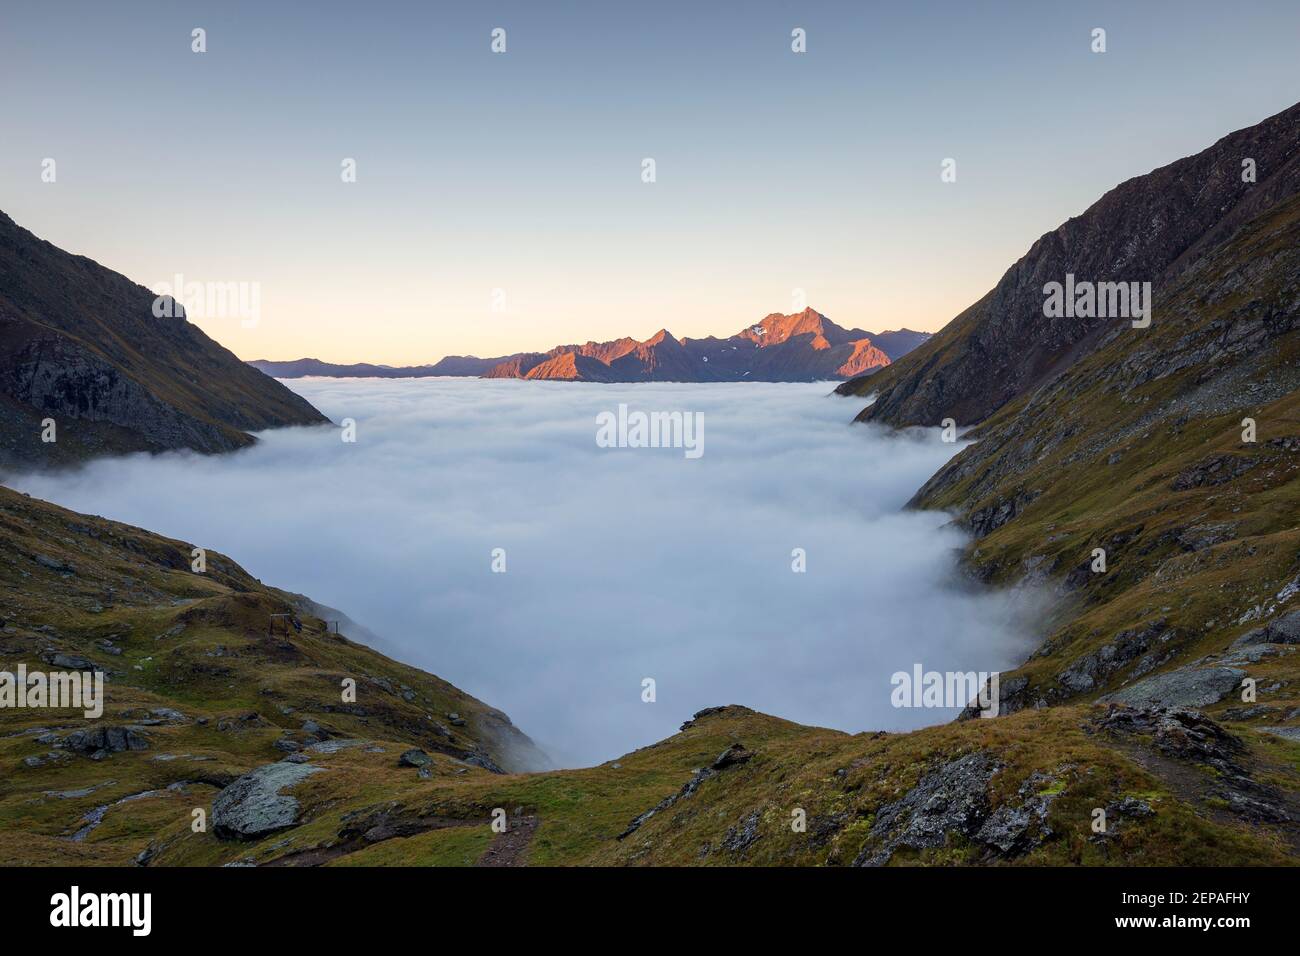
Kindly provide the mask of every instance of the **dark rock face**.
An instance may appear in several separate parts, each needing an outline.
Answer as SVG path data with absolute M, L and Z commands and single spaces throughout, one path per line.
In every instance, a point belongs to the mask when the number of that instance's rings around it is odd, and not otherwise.
M 737 824 L 728 829 L 719 844 L 721 848 L 736 853 L 742 853 L 758 840 L 761 836 L 758 827 L 762 814 L 756 810 L 748 814 Z
M 140 751 L 147 750 L 149 746 L 148 741 L 140 734 L 130 728 L 118 726 L 100 726 L 92 729 L 75 731 L 61 740 L 62 746 L 71 751 L 85 755 L 100 756 L 128 751 Z
M 721 753 L 712 764 L 712 769 L 717 771 L 749 761 L 753 757 L 752 753 L 739 743 L 735 743 Z
M 1078 659 L 1058 675 L 1058 681 L 1070 691 L 1082 693 L 1093 689 L 1104 683 L 1112 676 L 1143 655 L 1147 655 L 1133 670 L 1137 676 L 1158 665 L 1163 658 L 1157 651 L 1176 638 L 1164 620 L 1157 620 L 1133 629 L 1128 629 L 1116 634 L 1112 640 L 1095 652 Z
M 1231 454 L 1222 454 L 1210 457 L 1176 476 L 1171 485 L 1171 490 L 1180 491 L 1201 487 L 1220 485 L 1242 476 L 1258 464 L 1259 459 Z
M 854 861 L 854 866 L 878 866 L 887 863 L 895 850 L 903 847 L 921 849 L 943 847 L 953 833 L 971 836 L 979 830 L 989 815 L 988 784 L 1000 766 L 991 755 L 976 752 L 948 762 L 926 773 L 914 788 L 897 801 L 885 805 L 878 810 L 870 832 L 870 841 Z
M 297 824 L 301 811 L 299 800 L 279 792 L 296 784 L 322 769 L 307 764 L 283 761 L 260 767 L 242 776 L 223 789 L 213 801 L 212 818 L 214 833 L 219 839 L 253 840 Z
M 1300 189 L 1300 104 L 1252 127 L 1230 134 L 1200 153 L 1120 184 L 1080 215 L 1041 237 L 1005 274 L 994 289 L 927 342 L 881 375 L 880 380 L 849 383 L 845 390 L 859 395 L 878 389 L 877 399 L 859 418 L 895 425 L 936 425 L 947 416 L 965 425 L 980 422 L 1013 398 L 1025 393 L 1085 355 L 1105 331 L 1129 324 L 1127 319 L 1045 317 L 1043 286 L 1049 282 L 1062 282 L 1068 272 L 1085 281 L 1152 281 L 1156 294 L 1204 250 L 1227 239 L 1244 223 Z M 1241 157 L 1254 157 L 1262 174 L 1258 183 L 1241 182 Z
M 1001 527 L 1010 521 L 1038 496 L 1035 492 L 1022 492 L 1010 498 L 999 501 L 973 512 L 966 523 L 976 537 L 984 537 Z

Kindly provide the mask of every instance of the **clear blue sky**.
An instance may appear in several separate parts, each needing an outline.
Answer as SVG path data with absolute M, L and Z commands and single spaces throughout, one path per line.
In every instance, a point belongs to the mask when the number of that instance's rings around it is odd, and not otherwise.
M 776 3 L 138 3 L 129 1 L 0 5 L 0 81 L 6 94 L 0 138 L 0 208 L 37 234 L 152 286 L 172 278 L 260 283 L 261 323 L 248 330 L 229 317 L 199 323 L 240 356 L 419 363 L 450 353 L 492 354 L 623 335 L 731 333 L 771 311 L 790 311 L 792 289 L 844 326 L 937 328 L 988 289 L 1031 242 L 1123 180 L 1193 152 L 1300 100 L 1300 2 L 1274 2 Z M 358 182 L 340 182 L 342 158 L 357 159 Z M 192 28 L 206 28 L 208 53 L 191 53 Z M 507 53 L 490 52 L 492 28 L 507 29 Z M 957 183 L 940 182 L 940 161 L 957 159 Z M 791 53 L 792 28 L 806 29 L 808 53 Z M 1090 52 L 1092 28 L 1107 30 L 1107 53 Z M 642 158 L 657 160 L 657 183 L 641 183 Z M 40 182 L 43 158 L 57 160 L 57 183 Z M 505 290 L 505 312 L 489 309 L 494 288 Z

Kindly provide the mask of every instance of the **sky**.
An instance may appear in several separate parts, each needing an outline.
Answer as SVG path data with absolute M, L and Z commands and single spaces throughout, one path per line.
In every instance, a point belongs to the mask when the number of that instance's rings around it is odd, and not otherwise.
M 1016 2 L 420 3 L 95 3 L 0 4 L 0 209 L 41 237 L 158 290 L 163 282 L 240 283 L 257 294 L 256 320 L 227 311 L 190 318 L 241 357 L 420 364 L 451 354 L 490 356 L 623 336 L 732 334 L 768 314 L 809 304 L 845 327 L 937 329 L 990 288 L 1031 243 L 1122 181 L 1195 152 L 1300 100 L 1300 5 L 1292 0 L 1085 3 Z M 206 53 L 192 52 L 194 28 L 206 30 Z M 806 31 L 806 53 L 791 50 L 793 29 Z M 1106 52 L 1092 52 L 1094 28 L 1106 30 Z M 505 53 L 492 52 L 492 30 L 505 30 Z M 946 158 L 957 161 L 954 183 L 939 176 Z M 356 160 L 356 181 L 342 181 L 344 160 Z M 644 159 L 655 160 L 655 181 L 643 182 Z
M 77 471 L 17 476 L 13 487 L 80 511 L 103 515 L 232 556 L 257 578 L 340 610 L 379 636 L 373 647 L 430 672 L 504 711 L 561 766 L 591 765 L 667 737 L 700 708 L 736 703 L 802 723 L 851 731 L 908 729 L 952 719 L 958 708 L 894 708 L 895 672 L 999 672 L 1020 663 L 1037 641 L 1040 594 L 969 587 L 952 560 L 965 539 L 943 513 L 899 510 L 917 488 L 961 447 L 940 441 L 939 429 L 897 433 L 848 424 L 864 402 L 827 395 L 827 385 L 750 383 L 626 385 L 427 378 L 419 379 L 300 379 L 288 383 L 335 421 L 354 420 L 356 442 L 343 442 L 336 427 L 265 431 L 256 447 L 226 455 L 136 455 L 96 461 Z M 701 419 L 684 448 L 602 447 L 597 416 L 638 411 L 683 411 Z M 643 700 L 644 680 L 654 680 L 655 701 Z

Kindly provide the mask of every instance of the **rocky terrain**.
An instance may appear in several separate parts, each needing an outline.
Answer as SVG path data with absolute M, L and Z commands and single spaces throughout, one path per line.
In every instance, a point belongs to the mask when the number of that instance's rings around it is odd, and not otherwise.
M 154 315 L 154 293 L 84 257 L 69 254 L 29 233 L 0 212 L 0 468 L 60 466 L 100 454 L 187 448 L 202 452 L 221 452 L 243 447 L 255 441 L 247 432 L 276 427 L 325 423 L 326 419 L 299 396 L 244 364 L 182 317 L 159 318 Z M 55 442 L 42 441 L 45 419 L 55 420 Z
M 279 362 L 257 360 L 249 363 L 267 374 L 286 379 L 308 375 L 378 377 L 415 377 L 441 375 L 472 375 L 490 378 L 606 382 L 668 381 L 682 382 L 751 381 L 825 381 L 869 374 L 889 365 L 926 341 L 930 335 L 905 329 L 875 334 L 856 329 L 846 330 L 811 308 L 791 315 L 773 314 L 729 337 L 677 338 L 664 328 L 643 342 L 627 337 L 611 341 L 558 346 L 545 353 L 519 353 L 498 358 L 448 357 L 433 365 L 393 367 L 362 364 L 333 365 L 313 359 Z

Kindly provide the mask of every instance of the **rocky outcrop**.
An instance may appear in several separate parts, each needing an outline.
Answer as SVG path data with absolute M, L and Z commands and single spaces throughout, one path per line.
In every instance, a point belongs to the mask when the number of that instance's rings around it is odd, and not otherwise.
M 1090 722 L 1093 730 L 1151 749 L 1166 758 L 1201 765 L 1213 771 L 1206 796 L 1218 801 L 1236 816 L 1250 823 L 1293 823 L 1297 817 L 1292 801 L 1273 785 L 1257 780 L 1242 764 L 1247 749 L 1240 739 L 1217 723 L 1197 711 L 1183 708 L 1131 707 L 1113 705 Z
M 1246 673 L 1243 669 L 1229 667 L 1184 667 L 1145 679 L 1100 698 L 1099 703 L 1113 703 L 1137 706 L 1175 708 L 1202 708 L 1218 702 L 1239 686 Z
M 110 754 L 131 751 L 145 751 L 150 746 L 144 736 L 131 728 L 119 726 L 98 726 L 91 729 L 75 731 L 60 740 L 60 746 L 75 753 L 89 756 L 93 759 L 102 759 Z
M 739 743 L 735 743 L 718 755 L 710 767 L 696 770 L 678 792 L 667 797 L 651 808 L 633 819 L 627 828 L 618 835 L 616 839 L 621 841 L 634 833 L 646 822 L 656 815 L 672 807 L 682 800 L 693 796 L 704 782 L 716 776 L 724 770 L 748 762 L 753 755 Z M 706 716 L 706 712 L 701 711 L 696 717 Z M 727 708 L 713 708 L 714 713 Z
M 297 825 L 301 811 L 299 800 L 281 791 L 297 784 L 323 769 L 304 763 L 279 762 L 260 767 L 242 776 L 223 789 L 214 799 L 212 810 L 213 833 L 220 839 L 252 840 Z
M 1234 643 L 1233 647 L 1238 647 L 1261 644 L 1300 644 L 1300 608 L 1277 619 L 1262 627 L 1252 629 L 1239 637 Z
M 877 809 L 867 842 L 854 861 L 853 866 L 883 866 L 901 849 L 921 851 L 947 846 L 954 837 L 969 841 L 988 857 L 1022 856 L 1053 834 L 1046 818 L 1057 792 L 1052 786 L 1056 781 L 1042 774 L 1033 774 L 1019 785 L 1016 800 L 994 807 L 988 793 L 992 778 L 1003 769 L 1001 763 L 989 753 L 977 751 L 942 763 L 923 774 L 919 782 L 902 797 Z

